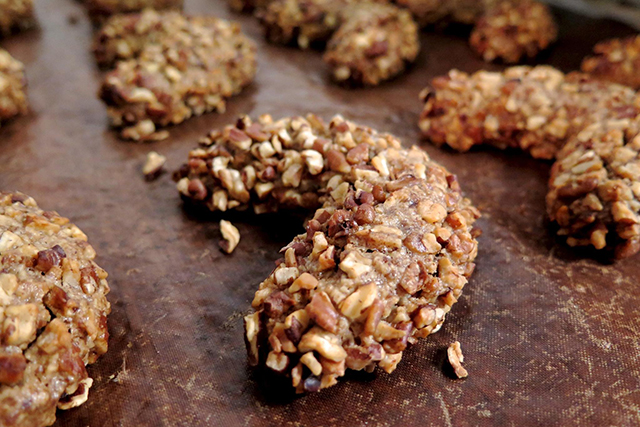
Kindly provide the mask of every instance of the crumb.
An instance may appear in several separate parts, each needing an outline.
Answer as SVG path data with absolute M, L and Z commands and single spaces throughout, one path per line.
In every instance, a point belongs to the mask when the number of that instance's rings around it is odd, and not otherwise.
M 464 361 L 464 357 L 462 353 L 460 343 L 456 341 L 449 346 L 447 351 L 448 357 L 449 362 L 453 368 L 455 373 L 458 378 L 467 378 L 468 374 L 467 370 L 461 365 Z
M 222 250 L 229 254 L 233 252 L 240 240 L 240 234 L 238 229 L 230 222 L 225 220 L 220 220 L 220 230 L 222 234 L 224 240 L 221 240 L 219 244 Z
M 150 151 L 147 155 L 146 161 L 143 167 L 142 171 L 146 179 L 149 181 L 156 179 L 163 171 L 163 167 L 166 161 L 166 157 L 154 151 Z

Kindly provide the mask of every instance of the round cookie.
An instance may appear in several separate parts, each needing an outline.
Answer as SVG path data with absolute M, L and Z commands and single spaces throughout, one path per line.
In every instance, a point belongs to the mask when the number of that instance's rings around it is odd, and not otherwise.
M 505 63 L 515 63 L 527 58 L 534 58 L 541 51 L 549 47 L 557 38 L 557 28 L 552 14 L 548 6 L 540 2 L 529 0 L 515 1 L 503 1 L 494 8 L 490 10 L 478 20 L 470 37 L 470 46 L 486 61 L 501 60 Z
M 316 210 L 305 231 L 283 249 L 284 256 L 270 276 L 260 285 L 252 304 L 255 312 L 245 317 L 245 336 L 251 364 L 259 364 L 289 377 L 298 392 L 311 392 L 334 385 L 347 369 L 373 370 L 377 365 L 389 373 L 394 370 L 407 346 L 439 329 L 452 305 L 457 301 L 475 266 L 477 247 L 473 225 L 480 214 L 462 194 L 457 179 L 418 148 L 403 149 L 397 138 L 336 117 L 327 125 L 315 115 L 274 120 L 265 115 L 255 122 L 244 116 L 237 124 L 212 133 L 201 141 L 202 146 L 190 152 L 188 163 L 181 170 L 177 188 L 183 196 L 214 210 L 253 208 L 254 212 L 261 213 L 286 208 Z
M 107 273 L 94 262 L 95 252 L 80 229 L 56 213 L 40 210 L 33 198 L 20 193 L 0 193 L 0 424 L 4 426 L 44 426 L 54 423 L 56 408 L 69 409 L 85 402 L 92 379 L 88 377 L 85 367 L 107 351 L 107 317 L 111 307 L 105 296 L 108 292 Z

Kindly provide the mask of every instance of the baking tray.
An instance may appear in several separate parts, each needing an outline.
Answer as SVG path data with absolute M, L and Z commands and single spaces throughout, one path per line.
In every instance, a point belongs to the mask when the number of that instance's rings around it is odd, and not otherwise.
M 515 151 L 503 152 L 484 147 L 462 155 L 420 142 L 416 123 L 421 106 L 417 94 L 433 78 L 455 67 L 466 71 L 501 68 L 483 63 L 472 54 L 461 29 L 422 34 L 422 51 L 408 73 L 378 88 L 349 90 L 330 84 L 320 53 L 265 44 L 258 23 L 252 17 L 230 13 L 222 0 L 186 0 L 186 11 L 237 19 L 259 45 L 259 71 L 255 83 L 229 102 L 226 114 L 208 114 L 171 129 L 169 140 L 148 144 L 122 142 L 107 128 L 106 111 L 96 96 L 101 77 L 90 52 L 92 29 L 80 4 L 71 0 L 36 1 L 40 28 L 2 40 L 0 44 L 26 64 L 32 112 L 0 128 L 0 189 L 26 191 L 44 207 L 69 217 L 87 233 L 98 254 L 98 263 L 110 273 L 112 313 L 109 319 L 110 351 L 88 370 L 95 381 L 88 402 L 79 408 L 58 414 L 57 426 L 396 426 L 554 426 L 640 425 L 640 327 L 639 256 L 612 264 L 589 251 L 574 251 L 555 238 L 544 219 L 544 199 L 550 164 Z M 335 114 L 399 135 L 406 145 L 420 144 L 432 157 L 457 174 L 465 192 L 483 212 L 477 269 L 441 331 L 408 349 L 395 373 L 351 374 L 337 386 L 313 395 L 295 396 L 267 386 L 247 365 L 242 333 L 242 318 L 260 281 L 271 272 L 279 249 L 302 229 L 302 218 L 284 215 L 258 217 L 225 213 L 241 230 L 242 241 L 230 257 L 218 251 L 220 216 L 184 208 L 168 172 L 154 182 L 145 182 L 140 171 L 147 152 L 153 149 L 168 156 L 168 169 L 178 168 L 201 135 L 214 128 L 234 121 L 238 114 L 300 115 L 311 111 L 328 119 Z M 604 38 L 632 34 L 632 29 L 611 21 L 593 19 L 556 9 L 561 41 L 539 60 L 569 71 L 577 68 L 594 43 Z M 444 368 L 447 344 L 460 340 L 470 375 L 466 380 L 454 380 Z

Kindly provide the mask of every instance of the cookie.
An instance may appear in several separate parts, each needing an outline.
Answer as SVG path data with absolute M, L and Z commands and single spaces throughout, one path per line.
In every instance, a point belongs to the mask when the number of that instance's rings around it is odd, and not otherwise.
M 447 23 L 451 22 L 468 25 L 473 24 L 485 13 L 505 0 L 395 0 L 398 5 L 408 8 L 421 26 L 427 26 L 435 24 Z
M 0 424 L 4 426 L 36 427 L 53 424 L 56 409 L 67 409 L 83 404 L 93 381 L 88 376 L 85 367 L 107 351 L 108 332 L 106 320 L 111 308 L 105 296 L 108 292 L 107 273 L 94 263 L 95 252 L 80 229 L 56 213 L 41 210 L 33 199 L 21 193 L 0 193 L 0 333 Z
M 311 392 L 334 385 L 347 369 L 372 371 L 377 366 L 390 373 L 395 369 L 408 345 L 437 331 L 474 270 L 477 246 L 472 225 L 480 214 L 463 195 L 455 177 L 417 148 L 403 149 L 398 138 L 335 117 L 328 125 L 317 117 L 311 115 L 273 121 L 270 116 L 262 116 L 255 122 L 244 116 L 237 124 L 209 134 L 189 155 L 189 162 L 181 169 L 177 186 L 183 197 L 214 210 L 252 208 L 257 214 L 296 207 L 315 211 L 304 232 L 283 249 L 284 257 L 258 290 L 252 303 L 255 312 L 245 317 L 245 335 L 250 362 L 287 376 L 298 392 Z
M 176 12 L 159 12 L 147 10 L 142 13 L 116 16 L 109 20 L 97 36 L 95 48 L 97 61 L 104 66 L 116 64 L 115 69 L 107 74 L 102 84 L 99 95 L 106 105 L 112 125 L 122 129 L 121 138 L 137 140 L 160 139 L 167 137 L 167 131 L 157 131 L 157 127 L 180 123 L 189 118 L 213 111 L 225 111 L 226 99 L 238 93 L 253 80 L 256 70 L 256 45 L 243 34 L 237 24 L 213 17 L 186 17 Z
M 549 47 L 557 38 L 557 27 L 548 6 L 540 2 L 529 0 L 523 0 L 518 2 L 506 1 L 491 9 L 478 20 L 470 36 L 470 45 L 484 60 L 489 62 L 499 60 L 505 63 L 517 63 L 524 59 L 536 57 L 539 53 Z
M 640 117 L 639 113 L 633 118 L 627 117 L 596 122 L 586 127 L 557 153 L 557 162 L 552 167 L 547 198 L 547 210 L 550 219 L 559 225 L 559 234 L 567 237 L 567 243 L 571 246 L 592 246 L 598 250 L 609 248 L 613 250 L 615 258 L 625 258 L 640 252 Z
M 294 45 L 304 49 L 308 48 L 312 43 L 326 42 L 340 25 L 342 21 L 342 10 L 353 1 L 347 0 L 311 0 L 303 2 L 299 0 L 272 0 L 265 5 L 263 9 L 258 9 L 256 14 L 264 28 L 267 39 L 275 43 Z
M 377 85 L 403 72 L 408 64 L 415 60 L 419 51 L 418 27 L 409 12 L 391 5 L 379 4 L 371 4 L 368 8 L 358 4 L 349 6 L 342 12 L 342 24 L 329 41 L 324 57 L 325 62 L 330 66 L 333 78 L 337 81 L 368 85 Z
M 635 89 L 640 89 L 640 35 L 623 39 L 614 39 L 599 43 L 594 48 L 594 55 L 584 59 L 581 67 L 582 71 L 588 73 L 596 78 L 629 86 Z
M 613 250 L 617 257 L 628 257 L 640 251 L 638 240 L 639 226 L 640 162 L 638 155 L 640 120 L 640 96 L 629 87 L 600 81 L 581 73 L 565 74 L 548 66 L 509 68 L 502 73 L 481 71 L 471 75 L 455 71 L 433 80 L 431 88 L 427 88 L 421 95 L 425 103 L 419 123 L 423 135 L 437 145 L 446 144 L 459 151 L 467 151 L 475 145 L 487 143 L 502 148 L 513 147 L 528 151 L 533 157 L 557 160 L 552 169 L 547 198 L 547 209 L 551 220 L 559 226 L 558 234 L 567 238 L 569 246 L 590 245 L 597 249 Z
M 351 0 L 274 0 L 256 12 L 265 28 L 267 38 L 273 42 L 285 44 L 292 44 L 304 49 L 312 45 L 326 43 L 325 62 L 329 65 L 332 75 L 336 81 L 360 85 L 377 85 L 401 73 L 405 69 L 407 64 L 414 61 L 419 50 L 418 27 L 409 12 L 394 5 L 383 2 L 359 2 Z
M 33 0 L 0 0 L 0 37 L 8 35 L 12 32 L 29 28 L 35 25 L 35 18 L 33 10 Z
M 5 121 L 19 115 L 28 113 L 28 102 L 26 94 L 26 81 L 23 64 L 12 57 L 7 51 L 0 49 L 0 124 Z
M 419 120 L 419 125 L 423 135 L 437 145 L 446 144 L 459 151 L 466 151 L 477 144 L 490 144 L 500 148 L 515 147 L 527 151 L 535 158 L 553 159 L 556 153 L 568 140 L 589 124 L 617 115 L 634 115 L 638 111 L 634 104 L 637 97 L 635 92 L 627 87 L 594 80 L 583 74 L 573 73 L 567 75 L 549 66 L 523 67 L 510 67 L 502 73 L 482 71 L 470 75 L 454 70 L 446 76 L 434 78 L 430 88 L 425 89 L 421 95 L 425 104 Z
M 112 16 L 118 14 L 140 12 L 145 9 L 164 10 L 182 10 L 183 6 L 183 0 L 84 0 L 89 16 L 94 23 L 102 23 Z

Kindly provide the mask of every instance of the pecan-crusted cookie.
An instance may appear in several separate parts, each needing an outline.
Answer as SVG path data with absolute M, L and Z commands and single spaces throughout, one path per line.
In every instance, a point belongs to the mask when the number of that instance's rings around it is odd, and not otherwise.
M 560 226 L 559 234 L 567 236 L 567 243 L 571 246 L 586 246 L 591 245 L 597 249 L 603 249 L 608 246 L 614 249 L 616 258 L 628 257 L 640 251 L 640 112 L 635 116 L 596 122 L 588 126 L 566 144 L 557 154 L 557 160 L 552 169 L 547 197 L 547 209 L 549 218 Z M 636 108 L 640 111 L 640 100 Z
M 169 9 L 181 10 L 183 6 L 183 0 L 84 0 L 84 3 L 87 8 L 89 16 L 94 22 L 99 23 L 103 22 L 111 16 L 117 14 L 139 12 L 148 8 L 156 10 L 171 10 Z
M 338 81 L 346 81 L 357 84 L 376 85 L 395 76 L 404 70 L 407 63 L 415 61 L 419 48 L 418 26 L 408 12 L 394 5 L 376 1 L 359 2 L 351 0 L 274 0 L 256 13 L 266 30 L 267 38 L 274 42 L 286 44 L 295 44 L 304 49 L 317 42 L 328 42 L 324 58 L 331 68 L 333 77 Z
M 345 81 L 368 85 L 376 85 L 402 72 L 408 64 L 414 61 L 419 51 L 418 27 L 408 11 L 400 9 L 392 5 L 371 3 L 367 8 L 359 4 L 348 6 L 342 13 L 342 24 L 329 41 L 324 58 L 331 68 L 333 77 L 338 81 Z
M 91 382 L 84 365 L 92 363 L 107 350 L 108 334 L 106 320 L 111 307 L 105 296 L 108 292 L 107 273 L 94 263 L 95 252 L 80 229 L 56 213 L 40 210 L 33 199 L 21 193 L 0 193 L 0 424 L 4 426 L 37 427 L 53 424 L 56 408 L 69 409 L 85 402 Z
M 100 90 L 100 97 L 107 104 L 109 117 L 113 126 L 123 128 L 121 134 L 123 138 L 136 140 L 161 139 L 167 136 L 167 131 L 156 132 L 156 127 L 180 123 L 191 117 L 214 111 L 224 111 L 226 98 L 238 93 L 253 80 L 256 70 L 256 45 L 243 34 L 237 24 L 213 17 L 186 17 L 176 12 L 157 12 L 153 10 L 147 10 L 142 13 L 116 16 L 110 19 L 98 34 L 95 49 L 97 60 L 102 66 L 116 64 L 116 68 L 107 74 Z
M 478 144 L 488 143 L 502 148 L 514 147 L 529 151 L 535 158 L 558 159 L 552 168 L 547 205 L 550 218 L 560 226 L 559 234 L 566 236 L 569 245 L 591 245 L 598 249 L 614 249 L 617 257 L 629 256 L 639 251 L 640 222 L 638 196 L 640 192 L 640 161 L 638 154 L 640 119 L 640 95 L 628 87 L 596 80 L 582 73 L 566 74 L 547 66 L 509 68 L 503 73 L 481 71 L 471 75 L 452 70 L 448 76 L 436 78 L 421 95 L 425 105 L 419 123 L 423 135 L 438 145 L 447 144 L 458 151 L 465 151 Z
M 629 86 L 636 89 L 640 89 L 640 35 L 623 39 L 614 39 L 599 43 L 594 48 L 594 56 L 585 58 L 581 65 L 582 71 L 590 74 L 596 78 L 613 82 Z
M 26 114 L 28 111 L 28 101 L 26 95 L 26 81 L 23 64 L 12 57 L 7 51 L 0 49 L 0 124 L 6 120 L 21 114 Z
M 504 1 L 489 11 L 478 20 L 470 37 L 470 44 L 485 61 L 493 61 L 499 59 L 506 63 L 516 63 L 525 58 L 533 58 L 555 41 L 557 36 L 557 27 L 548 6 L 537 1 L 529 0 L 523 0 L 518 2 Z
M 35 24 L 35 17 L 33 11 L 33 0 L 0 0 L 0 37 L 7 35 L 14 31 L 30 28 Z
M 464 24 L 473 24 L 485 13 L 505 0 L 394 0 L 397 4 L 407 8 L 411 11 L 416 20 L 423 26 L 444 22 L 452 22 Z
M 537 158 L 553 159 L 559 148 L 589 124 L 615 116 L 626 117 L 637 115 L 638 110 L 636 93 L 627 87 L 594 80 L 581 73 L 571 73 L 567 75 L 549 66 L 522 67 L 510 67 L 502 73 L 481 71 L 471 75 L 453 70 L 446 76 L 434 78 L 431 87 L 424 90 L 421 97 L 425 103 L 419 122 L 423 135 L 438 145 L 446 144 L 459 151 L 466 151 L 475 145 L 488 143 L 501 148 L 512 147 L 521 148 Z
M 251 208 L 257 213 L 289 208 L 317 209 L 305 230 L 283 249 L 284 256 L 270 276 L 260 285 L 252 304 L 256 312 L 245 317 L 245 335 L 250 362 L 289 376 L 297 392 L 311 392 L 334 385 L 347 369 L 372 371 L 377 365 L 389 373 L 395 369 L 406 347 L 440 328 L 448 311 L 458 299 L 474 268 L 477 246 L 472 227 L 479 213 L 461 193 L 456 177 L 434 162 L 420 148 L 403 149 L 396 138 L 336 117 L 327 125 L 316 116 L 273 119 L 265 115 L 256 122 L 244 117 L 237 124 L 212 133 L 201 141 L 201 147 L 190 152 L 188 162 L 181 171 L 177 187 L 183 196 L 215 210 Z
M 308 48 L 313 42 L 326 42 L 341 23 L 341 14 L 343 10 L 353 0 L 271 0 L 262 9 L 258 9 L 256 15 L 260 20 L 265 29 L 267 39 L 275 43 L 288 44 L 294 44 L 304 49 Z

